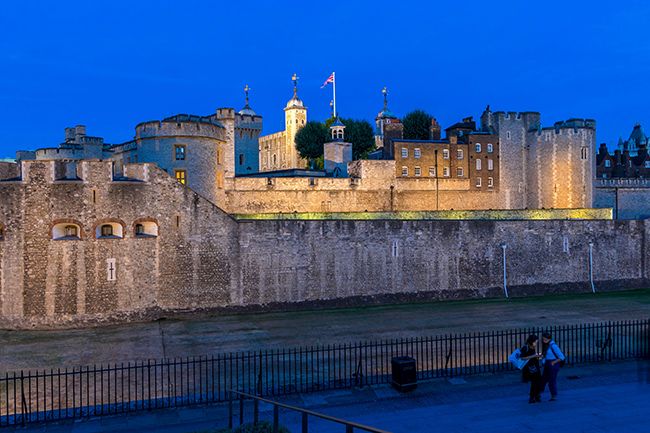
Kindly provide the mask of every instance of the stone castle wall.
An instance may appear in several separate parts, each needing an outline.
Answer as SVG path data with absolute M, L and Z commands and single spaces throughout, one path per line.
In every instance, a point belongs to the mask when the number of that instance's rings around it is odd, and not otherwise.
M 267 308 L 299 303 L 349 305 L 362 299 L 366 302 L 420 298 L 424 299 L 502 296 L 501 244 L 507 244 L 508 283 L 514 295 L 560 290 L 589 291 L 588 244 L 593 241 L 596 287 L 601 290 L 648 285 L 648 225 L 643 221 L 341 221 L 237 221 L 151 164 L 126 166 L 126 171 L 137 180 L 114 181 L 110 162 L 82 161 L 79 181 L 55 181 L 52 161 L 23 162 L 23 181 L 0 182 L 0 222 L 5 228 L 5 236 L 0 242 L 0 323 L 2 327 L 64 326 L 76 323 L 112 323 L 116 321 L 159 317 L 172 312 L 214 309 Z M 54 240 L 51 235 L 56 224 L 76 224 L 81 227 L 81 240 Z M 111 222 L 124 228 L 123 239 L 97 239 L 98 226 Z M 154 222 L 158 227 L 158 237 L 136 237 L 135 226 L 139 221 Z M 109 259 L 114 259 L 116 280 L 108 279 Z
M 0 161 L 0 180 L 9 179 L 19 177 L 20 173 L 18 164 L 12 162 L 8 162 Z
M 613 209 L 615 218 L 620 219 L 646 219 L 650 218 L 650 179 L 634 178 L 610 179 L 601 179 L 594 179 L 594 207 L 608 207 Z
M 270 178 L 248 177 L 231 179 L 227 182 L 223 200 L 216 203 L 229 213 L 324 212 L 344 212 L 413 211 L 446 209 L 463 210 L 500 209 L 498 192 L 470 191 L 470 179 L 400 178 L 385 179 L 383 175 L 378 177 L 348 178 L 314 177 L 284 177 Z

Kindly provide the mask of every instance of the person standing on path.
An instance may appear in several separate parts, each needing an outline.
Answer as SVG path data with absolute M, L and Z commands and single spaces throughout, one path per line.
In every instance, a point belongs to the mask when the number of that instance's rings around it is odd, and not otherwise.
M 560 368 L 564 364 L 566 357 L 553 339 L 550 332 L 544 332 L 542 335 L 543 373 L 540 393 L 544 391 L 548 385 L 551 396 L 550 401 L 556 401 L 558 392 L 557 389 L 557 378 Z
M 541 401 L 542 381 L 542 375 L 539 360 L 542 354 L 537 352 L 537 347 L 538 339 L 537 335 L 530 335 L 527 339 L 525 345 L 520 349 L 519 358 L 522 360 L 527 360 L 527 362 L 522 369 L 522 381 L 525 383 L 530 382 L 529 403 L 537 403 Z

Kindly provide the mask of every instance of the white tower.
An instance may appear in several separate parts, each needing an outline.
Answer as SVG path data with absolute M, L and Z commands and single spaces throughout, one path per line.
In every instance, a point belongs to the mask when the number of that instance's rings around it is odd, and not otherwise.
M 285 113 L 286 152 L 285 154 L 290 156 L 290 167 L 299 167 L 305 164 L 304 162 L 300 157 L 296 149 L 295 142 L 295 137 L 297 132 L 307 121 L 307 107 L 304 106 L 303 101 L 297 96 L 297 83 L 299 78 L 294 72 L 292 79 L 294 85 L 293 96 L 288 102 L 284 109 Z

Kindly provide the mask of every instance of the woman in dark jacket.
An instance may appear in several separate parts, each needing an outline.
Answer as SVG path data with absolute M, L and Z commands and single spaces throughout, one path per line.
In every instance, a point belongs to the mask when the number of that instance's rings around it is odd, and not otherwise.
M 537 335 L 530 335 L 527 339 L 526 343 L 520 350 L 520 359 L 528 361 L 522 369 L 522 379 L 525 383 L 530 382 L 529 403 L 534 403 L 541 402 L 542 381 L 542 377 L 539 359 L 540 359 L 541 354 L 537 352 L 537 345 L 538 339 Z

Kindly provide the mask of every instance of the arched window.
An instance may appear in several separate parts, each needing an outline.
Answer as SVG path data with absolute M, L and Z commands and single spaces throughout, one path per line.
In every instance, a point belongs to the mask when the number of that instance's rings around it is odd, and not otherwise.
M 95 235 L 97 239 L 120 239 L 124 237 L 124 224 L 116 220 L 108 220 L 110 221 L 101 222 L 96 226 Z
M 136 238 L 158 237 L 158 224 L 154 220 L 142 219 L 138 220 L 134 223 L 134 233 Z
M 0 223 L 0 241 L 4 240 L 5 233 L 4 226 L 4 225 Z
M 53 225 L 51 233 L 51 238 L 54 240 L 81 240 L 81 225 L 75 222 L 61 222 Z

